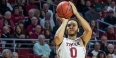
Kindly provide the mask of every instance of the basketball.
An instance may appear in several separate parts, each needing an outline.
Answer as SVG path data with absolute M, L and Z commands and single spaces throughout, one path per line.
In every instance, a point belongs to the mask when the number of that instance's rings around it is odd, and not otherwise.
M 64 1 L 60 3 L 57 5 L 57 6 L 56 10 L 57 14 L 59 17 L 69 19 L 73 14 L 72 9 L 68 1 Z

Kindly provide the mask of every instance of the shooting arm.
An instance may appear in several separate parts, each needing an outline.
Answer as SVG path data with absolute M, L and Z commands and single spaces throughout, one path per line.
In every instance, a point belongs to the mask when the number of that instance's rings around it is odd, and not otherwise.
M 66 24 L 67 26 L 68 19 L 64 19 L 63 17 L 62 22 L 62 23 L 58 30 L 56 32 L 54 39 L 57 46 L 62 42 L 65 30 Z

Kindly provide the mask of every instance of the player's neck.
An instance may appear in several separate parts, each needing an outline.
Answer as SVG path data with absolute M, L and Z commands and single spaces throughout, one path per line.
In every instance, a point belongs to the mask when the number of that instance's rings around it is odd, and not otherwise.
M 73 40 L 76 39 L 76 36 L 68 36 L 68 38 Z

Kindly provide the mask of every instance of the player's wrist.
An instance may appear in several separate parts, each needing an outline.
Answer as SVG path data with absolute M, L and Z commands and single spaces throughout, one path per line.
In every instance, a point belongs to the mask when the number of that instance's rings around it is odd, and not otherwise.
M 68 19 L 64 19 L 63 18 L 62 23 L 64 22 L 68 22 Z
M 76 16 L 80 14 L 77 12 L 73 14 L 76 15 Z

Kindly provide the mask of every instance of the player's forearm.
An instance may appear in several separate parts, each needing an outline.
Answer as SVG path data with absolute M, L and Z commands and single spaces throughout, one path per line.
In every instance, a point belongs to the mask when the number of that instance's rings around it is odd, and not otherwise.
M 57 31 L 56 32 L 55 37 L 55 41 L 56 45 L 58 45 L 62 42 L 65 30 L 65 28 L 67 24 L 68 20 L 63 20 L 61 25 Z
M 91 28 L 88 22 L 81 16 L 79 15 L 81 14 L 77 13 L 76 16 L 79 21 L 79 22 L 82 26 L 85 32 L 86 31 L 91 31 Z

